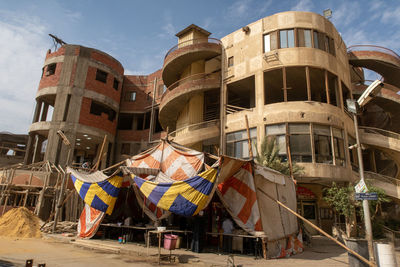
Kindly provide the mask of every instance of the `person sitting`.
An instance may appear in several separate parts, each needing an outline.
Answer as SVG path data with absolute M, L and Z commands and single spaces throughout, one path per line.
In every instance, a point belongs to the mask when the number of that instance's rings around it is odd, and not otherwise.
M 233 223 L 229 217 L 226 217 L 223 222 L 222 225 L 223 233 L 226 234 L 232 234 L 234 228 Z M 224 252 L 229 253 L 233 252 L 232 251 L 232 236 L 226 235 L 224 235 L 223 238 L 223 248 Z

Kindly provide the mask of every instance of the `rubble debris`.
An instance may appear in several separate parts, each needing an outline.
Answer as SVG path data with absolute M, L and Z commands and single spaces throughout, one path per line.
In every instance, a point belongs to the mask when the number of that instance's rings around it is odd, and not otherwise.
M 24 207 L 17 207 L 19 208 L 14 208 L 10 210 L 2 216 L 0 218 L 0 236 L 14 237 L 27 238 L 41 238 L 41 234 L 40 229 L 41 221 L 33 212 L 28 209 Z
M 60 234 L 61 233 L 70 233 L 76 235 L 77 233 L 77 223 L 75 222 L 65 221 L 64 221 L 57 222 L 57 224 L 56 230 L 54 233 Z M 42 228 L 42 232 L 45 233 L 53 233 L 53 229 L 54 221 L 52 221 Z

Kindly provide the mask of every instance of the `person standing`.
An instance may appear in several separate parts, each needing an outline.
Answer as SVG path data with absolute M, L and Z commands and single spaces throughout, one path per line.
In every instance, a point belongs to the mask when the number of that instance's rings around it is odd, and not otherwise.
M 233 223 L 229 217 L 226 217 L 223 222 L 222 224 L 223 232 L 225 234 L 232 234 L 234 228 Z M 232 251 L 232 236 L 226 235 L 223 236 L 223 248 L 224 252 L 229 253 L 233 252 Z

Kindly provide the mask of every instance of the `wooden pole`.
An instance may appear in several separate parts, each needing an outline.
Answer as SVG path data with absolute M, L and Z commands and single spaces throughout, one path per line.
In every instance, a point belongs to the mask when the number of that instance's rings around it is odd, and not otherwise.
M 251 140 L 249 126 L 248 119 L 247 115 L 245 115 L 246 129 L 248 138 L 249 154 L 250 159 L 253 159 L 252 145 Z
M 372 267 L 376 267 L 376 264 L 368 260 L 353 250 L 349 248 L 343 244 L 314 224 L 305 218 L 282 203 L 278 200 L 275 199 L 258 187 L 258 190 L 261 192 L 273 201 L 287 210 L 299 218 L 307 223 L 312 227 L 333 241 L 337 244 L 342 247 L 355 256 L 365 263 Z
M 101 161 L 103 157 L 103 151 L 105 144 L 107 140 L 107 135 L 105 135 L 103 141 L 101 148 L 98 155 L 98 159 L 95 165 L 93 166 L 92 171 L 97 171 L 99 167 Z
M 43 204 L 42 204 L 43 202 L 44 194 L 47 188 L 47 182 L 50 174 L 47 174 L 45 178 L 42 190 L 40 192 L 39 196 L 38 203 L 35 209 L 35 214 L 38 216 L 40 216 L 40 214 Z
M 291 154 L 290 146 L 290 142 L 289 138 L 290 138 L 289 132 L 289 128 L 287 122 L 286 125 L 286 130 L 285 137 L 287 152 L 288 159 L 289 165 L 290 176 L 294 182 L 293 168 Z

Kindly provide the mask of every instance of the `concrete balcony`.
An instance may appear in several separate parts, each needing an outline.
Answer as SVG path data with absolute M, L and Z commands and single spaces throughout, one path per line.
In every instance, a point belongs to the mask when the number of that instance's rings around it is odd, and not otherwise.
M 163 68 L 162 77 L 164 84 L 168 87 L 179 79 L 182 72 L 187 66 L 193 62 L 200 60 L 207 60 L 219 55 L 221 55 L 222 47 L 220 40 L 212 38 L 208 38 L 204 39 L 194 39 L 182 42 L 170 49 L 165 56 Z
M 377 128 L 361 126 L 359 128 L 361 143 L 381 148 L 385 150 L 391 150 L 395 152 L 400 153 L 400 134 Z
M 364 172 L 365 178 L 370 181 L 373 185 L 384 190 L 386 194 L 390 196 L 395 198 L 400 199 L 400 180 L 392 177 L 387 176 L 372 172 L 366 172 L 368 171 Z
M 184 108 L 188 101 L 193 95 L 213 89 L 219 89 L 221 84 L 221 79 L 219 74 L 207 74 L 203 73 L 199 74 L 192 75 L 176 82 L 169 86 L 166 91 L 163 95 L 161 99 L 159 113 L 159 120 L 163 128 L 169 127 L 170 130 L 175 130 L 176 126 L 176 119 L 180 111 Z
M 189 145 L 194 143 L 199 142 L 216 137 L 220 136 L 220 120 L 219 119 L 215 120 L 212 120 L 186 126 L 176 130 L 168 135 L 173 141 L 179 144 L 184 145 Z

